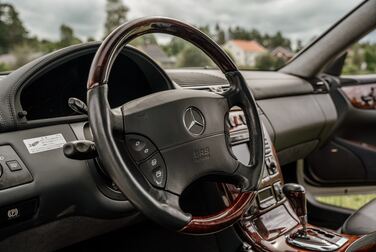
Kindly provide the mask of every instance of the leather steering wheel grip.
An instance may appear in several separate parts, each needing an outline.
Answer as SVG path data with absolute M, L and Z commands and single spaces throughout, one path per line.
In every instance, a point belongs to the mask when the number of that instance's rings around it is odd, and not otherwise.
M 197 29 L 178 20 L 161 17 L 145 17 L 128 22 L 120 26 L 107 36 L 99 48 L 93 60 L 90 70 L 87 84 L 88 94 L 88 111 L 90 124 L 97 147 L 98 154 L 110 176 L 115 182 L 119 188 L 136 207 L 147 216 L 157 222 L 172 229 L 186 233 L 205 234 L 219 231 L 233 224 L 243 215 L 255 195 L 251 192 L 243 192 L 225 209 L 209 216 L 195 217 L 181 211 L 178 205 L 178 199 L 172 194 L 168 197 L 159 190 L 147 190 L 129 169 L 133 164 L 131 158 L 121 153 L 116 143 L 112 132 L 114 124 L 122 125 L 123 121 L 116 116 L 109 106 L 107 98 L 109 73 L 117 56 L 126 44 L 139 36 L 151 33 L 163 33 L 179 37 L 195 45 L 208 55 L 218 66 L 230 82 L 230 89 L 228 93 L 229 106 L 240 105 L 246 114 L 251 141 L 251 145 L 254 161 L 252 169 L 257 169 L 257 175 L 261 174 L 264 151 L 263 150 L 263 135 L 255 101 L 237 67 L 229 57 L 213 40 Z M 247 191 L 253 190 L 260 178 L 253 178 L 251 183 L 253 187 L 245 185 Z

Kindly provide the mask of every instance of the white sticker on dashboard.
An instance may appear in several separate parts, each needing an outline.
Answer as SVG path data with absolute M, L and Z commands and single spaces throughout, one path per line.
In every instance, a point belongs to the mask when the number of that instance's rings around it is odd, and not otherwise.
M 62 148 L 66 141 L 62 134 L 60 133 L 58 134 L 57 134 L 45 136 L 34 138 L 28 139 L 24 139 L 23 141 L 28 150 L 30 154 L 33 154 L 47 151 Z

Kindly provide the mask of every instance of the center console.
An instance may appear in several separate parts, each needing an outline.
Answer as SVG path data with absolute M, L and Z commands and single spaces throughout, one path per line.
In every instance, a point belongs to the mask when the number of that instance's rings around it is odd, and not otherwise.
M 302 186 L 295 184 L 284 184 L 283 178 L 277 156 L 269 136 L 266 130 L 264 130 L 265 142 L 265 156 L 263 174 L 255 199 L 249 207 L 248 210 L 237 225 L 236 228 L 243 238 L 246 244 L 243 251 L 346 251 L 360 237 L 334 233 L 335 232 L 307 224 L 307 215 L 305 191 Z M 245 147 L 248 140 L 247 129 L 241 110 L 230 111 L 229 123 L 231 139 L 234 153 L 240 157 L 242 153 L 238 151 Z M 235 186 L 226 184 L 222 186 L 229 201 L 233 200 L 239 192 Z

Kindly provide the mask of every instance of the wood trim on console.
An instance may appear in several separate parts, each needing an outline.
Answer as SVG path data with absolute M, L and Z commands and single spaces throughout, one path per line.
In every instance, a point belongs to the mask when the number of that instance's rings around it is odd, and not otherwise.
M 262 239 L 259 235 L 256 230 L 248 229 L 245 233 L 246 237 L 248 237 L 248 241 L 251 241 L 252 246 L 256 251 L 285 252 L 308 252 L 311 250 L 306 250 L 289 245 L 286 241 L 286 235 L 295 232 L 301 228 L 300 224 L 293 229 L 283 235 L 281 235 L 274 239 L 269 241 Z M 339 252 L 345 252 L 350 245 L 360 238 L 358 236 L 346 235 L 340 235 L 348 239 L 347 243 L 336 251 Z M 313 227 L 315 226 L 308 225 L 308 227 Z
M 257 251 L 280 252 L 308 252 L 308 250 L 301 249 L 290 245 L 286 242 L 286 236 L 302 228 L 302 227 L 299 223 L 298 218 L 287 200 L 283 199 L 270 209 L 262 210 L 259 209 L 251 215 L 247 212 L 235 227 L 247 242 L 251 245 L 253 250 Z M 261 230 L 257 230 L 257 223 L 263 222 L 258 218 L 271 210 L 279 208 L 276 214 L 286 214 L 286 220 L 289 217 L 295 219 L 296 223 L 286 221 L 286 227 L 279 230 L 268 230 L 265 228 L 262 230 L 263 234 L 259 234 Z M 274 157 L 277 163 L 277 169 L 278 173 L 263 179 L 260 188 L 270 186 L 277 182 L 281 182 L 283 185 L 283 179 L 280 167 L 275 150 L 272 146 L 272 148 Z M 232 200 L 238 197 L 239 191 L 232 185 L 222 184 L 228 199 L 231 203 Z M 345 245 L 340 248 L 337 252 L 344 252 L 356 241 L 361 238 L 361 236 L 341 234 L 339 235 L 348 239 Z M 255 193 L 251 207 L 256 203 L 256 193 Z M 376 247 L 373 244 L 372 247 L 363 251 L 371 251 Z M 281 222 L 283 226 L 283 218 L 280 216 Z M 315 229 L 315 226 L 309 225 L 307 226 Z M 248 210 L 249 213 L 252 210 Z
M 376 108 L 376 84 L 367 84 L 365 85 L 349 86 L 343 87 L 341 88 L 345 95 L 349 100 L 353 106 L 360 109 L 375 110 Z
M 192 220 L 180 231 L 182 232 L 191 233 L 189 234 L 195 233 L 199 234 L 202 233 L 206 233 L 215 232 L 223 229 L 235 223 L 245 212 L 248 208 L 249 204 L 254 200 L 255 194 L 254 192 L 244 192 L 239 194 L 231 203 L 226 209 L 222 210 L 217 213 L 208 216 L 192 217 Z

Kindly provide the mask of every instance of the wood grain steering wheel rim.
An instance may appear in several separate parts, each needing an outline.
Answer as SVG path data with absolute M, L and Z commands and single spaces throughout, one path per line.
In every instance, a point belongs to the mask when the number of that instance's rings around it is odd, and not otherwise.
M 128 22 L 119 27 L 106 37 L 96 54 L 91 65 L 87 86 L 88 92 L 89 121 L 101 160 L 105 168 L 118 187 L 137 208 L 147 216 L 165 226 L 181 232 L 195 234 L 203 234 L 217 232 L 233 224 L 244 214 L 253 198 L 260 181 L 264 154 L 263 133 L 255 101 L 247 86 L 245 81 L 237 67 L 224 51 L 213 41 L 199 30 L 178 20 L 160 17 L 149 17 Z M 164 33 L 179 37 L 195 45 L 208 55 L 218 66 L 225 75 L 230 84 L 230 90 L 224 94 L 224 100 L 217 95 L 208 96 L 199 94 L 192 101 L 197 102 L 205 99 L 209 102 L 214 101 L 227 109 L 236 106 L 241 107 L 245 113 L 250 135 L 250 144 L 251 160 L 248 166 L 236 161 L 236 169 L 231 170 L 230 175 L 236 178 L 242 191 L 234 201 L 225 209 L 209 216 L 192 216 L 181 211 L 176 202 L 174 194 L 151 187 L 145 190 L 144 186 L 128 167 L 133 166 L 131 158 L 121 152 L 114 140 L 114 131 L 124 130 L 126 120 L 123 115 L 119 115 L 109 107 L 107 99 L 107 85 L 112 64 L 125 45 L 135 38 L 148 33 Z M 184 96 L 183 91 L 175 91 L 175 94 Z M 165 97 L 172 97 L 168 93 Z M 193 97 L 197 94 L 193 92 Z

